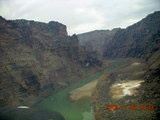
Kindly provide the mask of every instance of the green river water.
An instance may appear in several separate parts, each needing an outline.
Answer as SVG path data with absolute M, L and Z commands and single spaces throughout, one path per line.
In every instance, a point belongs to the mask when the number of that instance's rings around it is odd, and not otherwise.
M 104 70 L 87 78 L 82 81 L 71 86 L 52 95 L 47 98 L 36 105 L 36 109 L 47 110 L 52 111 L 56 111 L 62 114 L 66 120 L 94 120 L 94 113 L 92 109 L 92 104 L 90 98 L 86 98 L 76 101 L 76 102 L 71 100 L 69 97 L 69 93 L 73 90 L 78 88 L 88 83 L 97 79 L 104 74 L 108 73 L 112 71 L 125 64 L 124 62 L 113 62 L 111 65 Z

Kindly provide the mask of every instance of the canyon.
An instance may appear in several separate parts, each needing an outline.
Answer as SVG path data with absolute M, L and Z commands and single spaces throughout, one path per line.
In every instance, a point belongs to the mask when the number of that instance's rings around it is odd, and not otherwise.
M 78 120 L 86 119 L 91 120 L 95 119 L 98 120 L 123 120 L 125 119 L 130 120 L 134 119 L 149 120 L 153 119 L 158 120 L 159 112 L 158 108 L 160 97 L 159 85 L 160 77 L 160 11 L 156 11 L 140 21 L 124 29 L 119 28 L 115 28 L 111 30 L 97 30 L 81 34 L 69 36 L 67 32 L 67 27 L 59 22 L 51 21 L 48 23 L 39 22 L 31 20 L 7 20 L 0 16 L 0 53 L 1 57 L 0 62 L 0 106 L 3 111 L 10 109 L 17 109 L 17 106 L 25 106 L 37 115 L 44 112 L 43 110 L 47 109 L 48 116 L 50 116 L 50 110 L 60 119 Z M 111 110 L 106 111 L 106 104 L 112 105 L 115 104 L 120 106 L 125 105 L 154 105 L 155 109 L 152 111 L 146 110 L 139 112 L 139 110 L 119 110 L 115 111 Z M 28 115 L 36 119 L 39 119 L 26 110 L 25 110 Z M 82 109 L 80 104 L 82 104 L 87 109 Z M 67 110 L 70 104 L 71 111 Z M 93 76 L 93 78 L 87 79 L 86 78 Z M 72 112 L 76 115 L 71 116 Z

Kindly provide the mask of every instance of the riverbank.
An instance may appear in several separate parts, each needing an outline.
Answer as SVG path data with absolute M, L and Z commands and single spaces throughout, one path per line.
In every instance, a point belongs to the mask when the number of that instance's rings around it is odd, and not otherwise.
M 87 120 L 93 120 L 93 116 L 94 116 L 91 108 L 92 104 L 92 103 L 89 97 L 85 97 L 82 99 L 77 100 L 75 101 L 71 100 L 69 96 L 71 91 L 72 91 L 95 80 L 99 78 L 104 74 L 111 72 L 116 69 L 127 63 L 123 61 L 114 61 L 104 70 L 94 75 L 87 78 L 82 81 L 71 86 L 50 96 L 35 106 L 38 109 L 40 109 L 54 111 L 61 113 L 65 118 L 67 120 L 85 120 L 83 119 L 87 118 Z
M 95 80 L 91 82 L 86 84 L 87 85 L 84 85 L 81 87 L 74 90 L 70 92 L 70 98 L 75 101 L 81 99 L 85 97 L 91 97 L 91 95 L 93 91 L 96 86 L 98 80 Z

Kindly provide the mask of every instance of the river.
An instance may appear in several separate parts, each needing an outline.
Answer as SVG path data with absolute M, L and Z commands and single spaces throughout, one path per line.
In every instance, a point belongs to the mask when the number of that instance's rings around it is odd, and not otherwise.
M 94 113 L 92 109 L 92 103 L 90 98 L 88 97 L 86 97 L 82 99 L 75 101 L 71 100 L 69 97 L 69 93 L 74 90 L 84 85 L 97 79 L 104 74 L 108 73 L 116 69 L 125 64 L 124 62 L 120 62 L 114 61 L 116 62 L 113 62 L 104 70 L 87 78 L 82 81 L 71 86 L 56 93 L 50 96 L 41 102 L 36 105 L 35 107 L 39 109 L 45 110 L 56 111 L 60 113 L 64 116 L 66 120 L 94 120 Z

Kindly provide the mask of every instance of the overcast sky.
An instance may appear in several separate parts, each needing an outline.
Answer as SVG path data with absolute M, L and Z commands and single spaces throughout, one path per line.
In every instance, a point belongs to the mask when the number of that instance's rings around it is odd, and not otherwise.
M 160 10 L 160 0 L 0 0 L 0 15 L 5 18 L 8 19 L 25 19 L 39 21 L 43 22 L 56 21 L 60 22 L 66 25 L 67 25 L 67 29 L 69 34 L 71 35 L 75 33 L 77 34 L 80 33 L 86 32 L 98 29 L 111 29 L 116 27 L 120 27 L 124 28 L 134 23 L 135 23 L 145 17 L 149 14 L 154 12 Z

